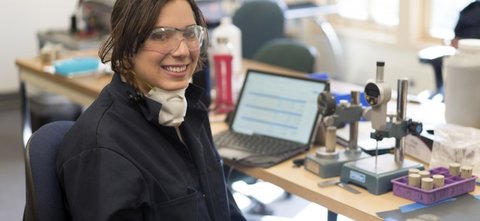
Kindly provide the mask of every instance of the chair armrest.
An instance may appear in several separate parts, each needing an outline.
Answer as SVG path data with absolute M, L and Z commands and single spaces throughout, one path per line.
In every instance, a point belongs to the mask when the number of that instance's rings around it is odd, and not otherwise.
M 432 46 L 423 49 L 418 52 L 418 55 L 420 62 L 424 63 L 428 63 L 432 60 L 442 57 L 449 56 L 454 54 L 456 50 L 454 47 L 450 46 Z

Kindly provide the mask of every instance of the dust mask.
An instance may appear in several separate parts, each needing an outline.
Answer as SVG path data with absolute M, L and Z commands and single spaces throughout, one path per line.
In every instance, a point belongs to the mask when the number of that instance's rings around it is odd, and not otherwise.
M 184 120 L 187 108 L 187 102 L 185 96 L 185 92 L 186 88 L 178 90 L 172 91 L 168 91 L 155 87 L 154 87 L 148 92 L 147 97 L 153 100 L 158 102 L 162 105 L 159 113 L 158 120 L 160 125 L 168 126 L 172 126 L 176 127 L 180 125 Z

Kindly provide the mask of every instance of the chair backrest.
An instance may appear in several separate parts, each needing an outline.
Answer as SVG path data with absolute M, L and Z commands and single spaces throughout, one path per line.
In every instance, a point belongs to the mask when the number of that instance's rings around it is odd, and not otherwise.
M 273 39 L 283 37 L 285 33 L 284 28 L 285 23 L 284 10 L 287 6 L 280 0 L 253 0 L 244 2 L 234 13 L 232 19 L 232 23 L 240 29 L 242 33 L 242 56 L 245 58 L 252 58 L 257 49 L 267 42 Z
M 315 62 L 317 54 L 317 50 L 312 46 L 300 41 L 293 39 L 283 38 L 281 39 L 276 39 L 268 42 L 264 45 L 257 51 L 253 57 L 253 61 L 254 60 L 298 71 L 306 73 L 313 73 L 315 69 Z
M 56 172 L 55 166 L 56 156 L 63 138 L 73 125 L 75 121 L 55 121 L 44 125 L 32 134 L 27 144 L 25 152 L 26 186 L 26 193 L 27 197 L 24 215 L 24 221 L 49 221 L 66 220 L 66 214 L 63 202 L 62 193 Z

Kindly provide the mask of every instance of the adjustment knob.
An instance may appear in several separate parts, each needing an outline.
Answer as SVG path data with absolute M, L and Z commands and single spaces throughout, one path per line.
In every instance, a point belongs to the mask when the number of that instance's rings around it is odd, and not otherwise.
M 407 124 L 407 129 L 409 134 L 418 135 L 423 131 L 423 124 L 419 122 L 415 122 L 410 119 Z

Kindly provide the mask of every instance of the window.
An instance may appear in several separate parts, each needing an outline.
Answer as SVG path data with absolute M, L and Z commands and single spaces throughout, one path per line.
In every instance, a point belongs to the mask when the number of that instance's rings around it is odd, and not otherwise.
M 426 9 L 431 12 L 428 21 L 428 29 L 427 27 L 429 37 L 437 39 L 452 39 L 454 36 L 454 28 L 458 19 L 458 15 L 462 9 L 472 2 L 472 0 L 431 0 L 428 8 Z
M 338 14 L 342 17 L 355 20 L 366 21 L 371 22 L 382 25 L 390 26 L 394 26 L 398 25 L 399 21 L 399 0 L 338 0 L 337 2 L 338 10 Z
M 400 0 L 330 0 L 329 4 L 336 4 L 337 8 L 337 14 L 329 16 L 328 19 L 334 26 L 337 32 L 341 34 L 364 38 L 382 42 L 392 43 L 396 42 L 400 21 L 399 16 L 399 6 Z
M 336 26 L 337 30 L 346 29 L 355 29 L 355 32 L 350 32 L 357 36 L 370 36 L 378 40 L 383 40 L 387 42 L 396 43 L 402 42 L 409 44 L 415 44 L 428 42 L 438 44 L 440 39 L 447 42 L 454 37 L 454 28 L 458 19 L 459 12 L 474 0 L 436 0 L 414 1 L 386 0 L 331 0 L 327 2 L 337 4 L 338 14 L 328 19 Z M 371 32 L 368 34 L 360 34 L 363 32 Z

